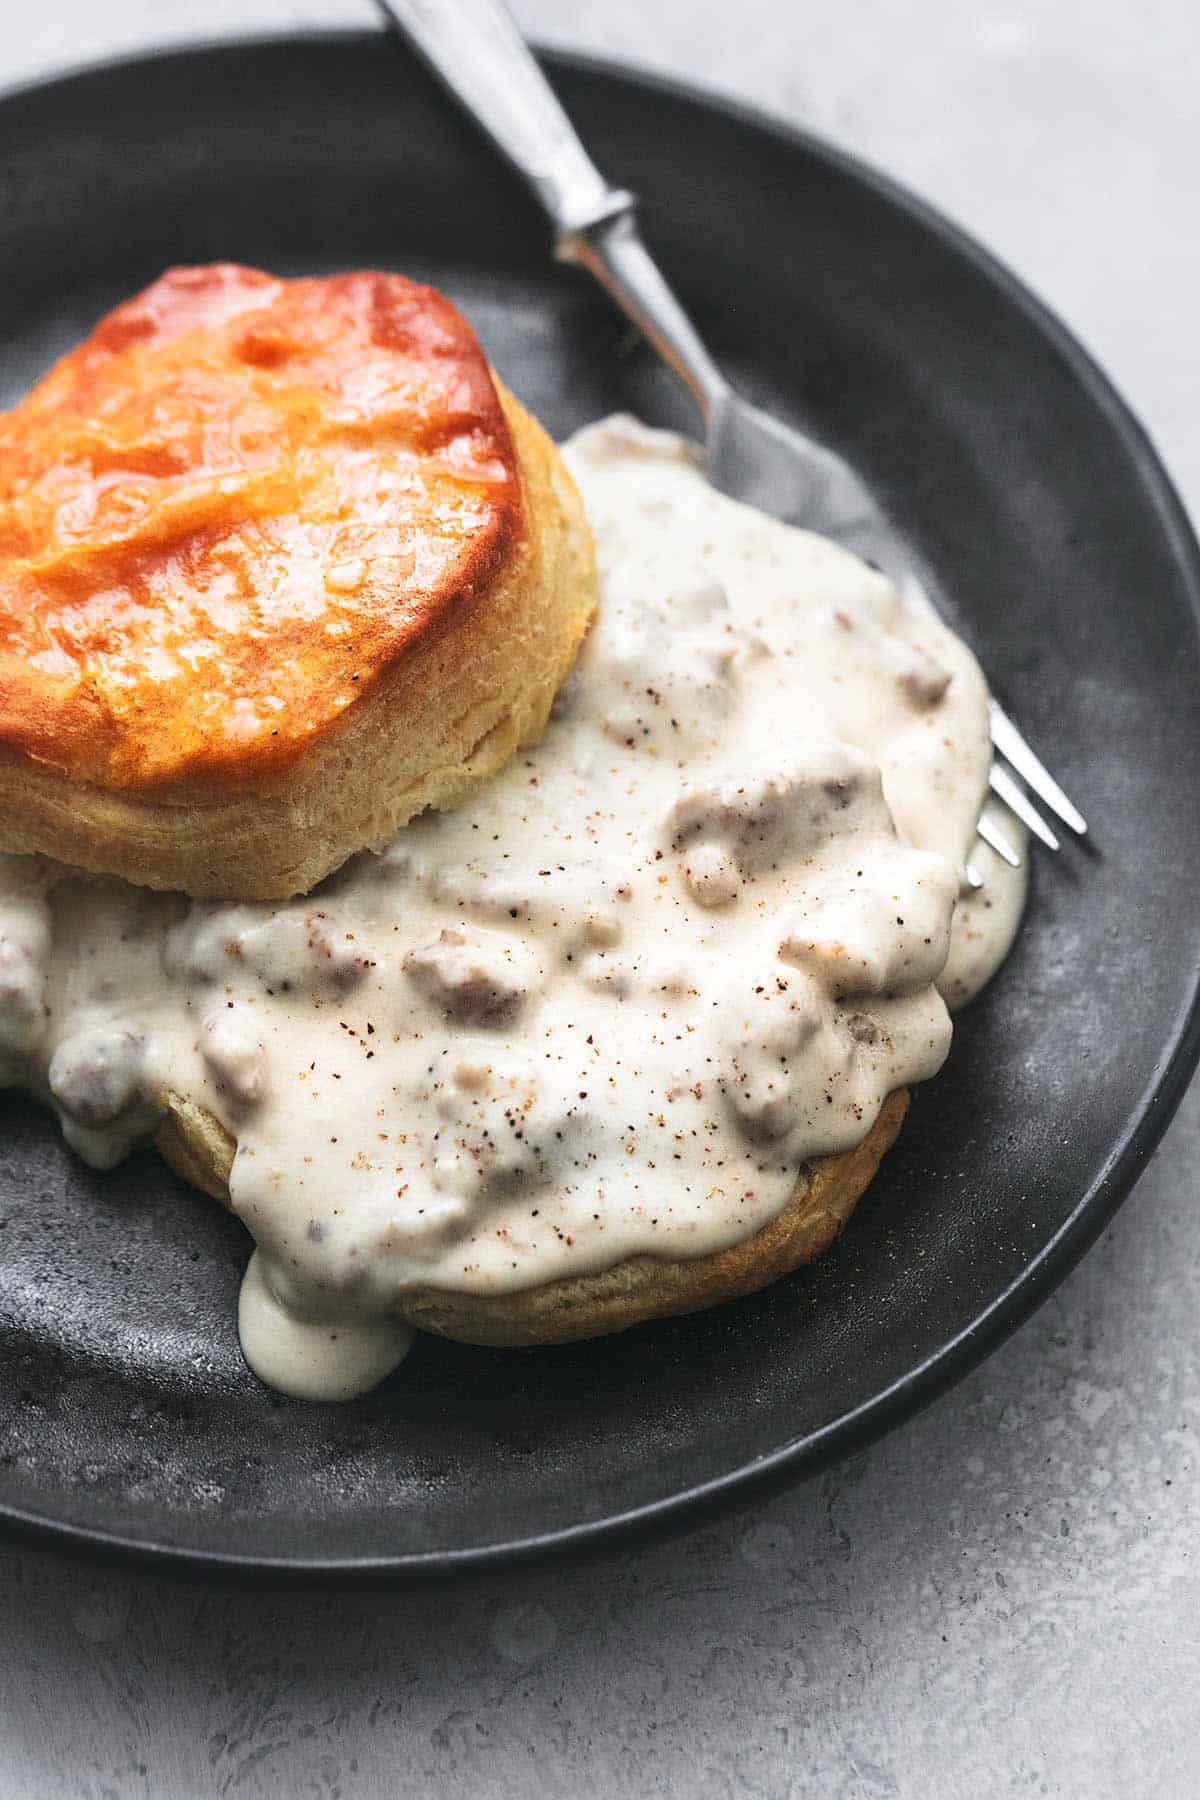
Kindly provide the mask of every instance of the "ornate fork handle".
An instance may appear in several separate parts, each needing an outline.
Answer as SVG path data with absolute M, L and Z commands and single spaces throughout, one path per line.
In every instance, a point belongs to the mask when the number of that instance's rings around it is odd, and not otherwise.
M 596 168 L 505 7 L 496 0 L 377 0 L 380 10 L 397 26 L 532 190 L 552 224 L 557 257 L 587 267 L 691 390 L 706 418 L 730 389 L 639 236 L 632 193 L 611 186 Z

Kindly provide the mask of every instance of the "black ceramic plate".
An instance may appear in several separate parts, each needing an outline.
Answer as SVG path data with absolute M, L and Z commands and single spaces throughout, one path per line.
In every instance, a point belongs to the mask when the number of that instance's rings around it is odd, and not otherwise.
M 241 1364 L 235 1302 L 248 1242 L 239 1225 L 172 1179 L 150 1153 L 106 1177 L 73 1161 L 46 1117 L 18 1096 L 0 1106 L 0 1513 L 9 1526 L 64 1544 L 258 1572 L 432 1574 L 596 1547 L 721 1507 L 813 1470 L 885 1430 L 963 1373 L 1043 1297 L 1108 1218 L 1147 1158 L 1196 1061 L 1200 907 L 1198 548 L 1143 433 L 1081 350 L 1000 267 L 899 189 L 819 144 L 671 86 L 557 57 L 550 70 L 604 171 L 643 194 L 648 233 L 719 355 L 750 392 L 851 455 L 887 501 L 997 683 L 1093 823 L 1095 851 L 1039 861 L 1027 926 L 1001 978 L 960 1024 L 948 1070 L 917 1099 L 904 1134 L 842 1240 L 823 1262 L 748 1302 L 579 1348 L 497 1354 L 425 1340 L 383 1391 L 344 1409 L 294 1404 L 264 1391 Z M 392 42 L 360 34 L 213 48 L 109 67 L 10 96 L 0 104 L 0 379 L 9 400 L 113 302 L 174 262 L 236 257 L 285 272 L 376 264 L 429 275 L 463 303 L 505 378 L 558 434 L 617 405 L 661 423 L 690 423 L 668 380 L 581 276 L 550 264 L 544 227 L 509 178 Z

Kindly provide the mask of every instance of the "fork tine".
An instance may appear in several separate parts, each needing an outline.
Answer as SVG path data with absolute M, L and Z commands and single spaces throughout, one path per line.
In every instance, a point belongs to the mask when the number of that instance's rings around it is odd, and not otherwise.
M 1059 850 L 1059 839 L 1045 823 L 1038 812 L 1006 769 L 993 762 L 989 775 L 989 785 L 993 791 L 1042 843 L 1052 850 Z
M 994 746 L 1013 766 L 1033 791 L 1063 822 L 1080 835 L 1087 833 L 1087 823 L 1029 746 L 1014 723 L 993 697 L 990 701 L 991 734 Z
M 972 890 L 979 890 L 983 888 L 985 882 L 972 861 L 968 861 L 965 866 L 965 873 L 967 884 Z
M 980 816 L 977 825 L 978 835 L 1006 862 L 1014 868 L 1021 867 L 1021 857 L 1006 836 L 986 813 Z

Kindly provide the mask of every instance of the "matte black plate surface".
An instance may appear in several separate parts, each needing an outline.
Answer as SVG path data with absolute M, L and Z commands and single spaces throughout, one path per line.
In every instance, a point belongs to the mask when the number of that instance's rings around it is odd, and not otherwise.
M 816 1267 L 741 1305 L 578 1348 L 497 1354 L 426 1341 L 378 1395 L 347 1408 L 309 1407 L 269 1395 L 244 1369 L 236 1343 L 235 1302 L 248 1242 L 241 1228 L 144 1155 L 111 1177 L 92 1174 L 66 1152 L 49 1120 L 18 1096 L 0 1102 L 0 1513 L 9 1525 L 69 1544 L 256 1571 L 434 1573 L 592 1547 L 712 1509 L 813 1470 L 894 1424 L 972 1365 L 1048 1292 L 1127 1192 L 1179 1096 L 1197 1056 L 1200 692 L 1198 547 L 1139 427 L 1081 351 L 1001 268 L 913 199 L 827 148 L 691 94 L 597 66 L 554 58 L 551 71 L 605 172 L 644 195 L 647 231 L 720 356 L 751 392 L 847 452 L 886 499 L 1032 738 L 1091 817 L 1096 851 L 1039 860 L 1028 924 L 1003 975 L 961 1023 L 947 1071 L 918 1098 L 903 1136 L 838 1247 Z M 532 206 L 400 51 L 381 37 L 353 35 L 215 48 L 104 68 L 0 101 L 0 381 L 6 403 L 113 302 L 173 262 L 235 257 L 285 273 L 374 263 L 429 275 L 464 304 L 504 377 L 558 434 L 618 405 L 660 423 L 690 425 L 685 403 L 582 276 L 553 267 Z

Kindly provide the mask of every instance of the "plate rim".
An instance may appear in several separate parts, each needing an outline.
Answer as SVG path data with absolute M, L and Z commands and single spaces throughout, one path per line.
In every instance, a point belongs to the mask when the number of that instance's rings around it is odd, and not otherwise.
M 1061 1225 L 1013 1280 L 957 1335 L 859 1406 L 751 1461 L 695 1485 L 601 1518 L 461 1549 L 339 1556 L 274 1555 L 197 1549 L 55 1517 L 0 1499 L 0 1533 L 7 1538 L 84 1559 L 193 1579 L 253 1584 L 389 1582 L 414 1586 L 505 1573 L 549 1563 L 579 1563 L 687 1530 L 765 1499 L 862 1450 L 926 1407 L 977 1366 L 1041 1306 L 1109 1223 L 1153 1154 L 1200 1064 L 1200 971 L 1200 964 L 1188 971 L 1171 1037 L 1102 1169 Z M 551 77 L 577 72 L 683 102 L 781 143 L 852 178 L 952 250 L 1051 346 L 1127 448 L 1174 563 L 1186 583 L 1198 640 L 1200 636 L 1200 545 L 1186 508 L 1149 434 L 1097 361 L 1067 326 L 1004 262 L 946 214 L 888 173 L 815 133 L 705 83 L 662 73 L 625 60 L 535 43 L 534 50 Z M 288 30 L 199 36 L 87 60 L 0 87 L 0 112 L 19 102 L 135 69 L 299 46 L 382 44 L 392 33 L 367 28 L 303 26 Z

